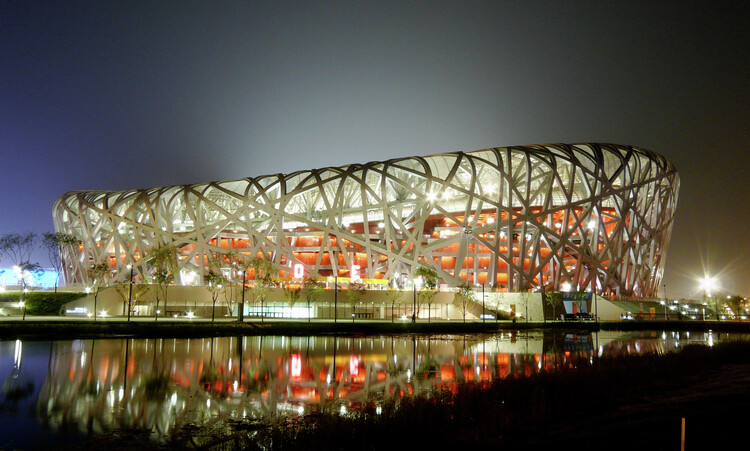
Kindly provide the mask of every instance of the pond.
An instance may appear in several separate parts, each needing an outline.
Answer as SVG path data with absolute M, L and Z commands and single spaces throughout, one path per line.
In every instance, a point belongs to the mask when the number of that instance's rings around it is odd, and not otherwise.
M 321 336 L 301 337 L 267 336 L 178 339 L 136 339 L 128 338 L 54 341 L 0 341 L 0 377 L 4 378 L 0 395 L 0 421 L 5 431 L 0 438 L 0 448 L 37 448 L 76 443 L 83 437 L 124 428 L 136 428 L 150 431 L 150 438 L 158 443 L 178 427 L 223 419 L 266 418 L 281 415 L 300 415 L 311 409 L 324 409 L 345 414 L 369 399 L 383 399 L 427 391 L 434 387 L 452 390 L 462 381 L 488 382 L 510 376 L 526 376 L 543 371 L 550 371 L 598 356 L 654 352 L 665 353 L 694 342 L 711 346 L 722 341 L 750 338 L 747 334 L 660 331 L 628 332 L 523 331 L 492 334 L 349 337 Z

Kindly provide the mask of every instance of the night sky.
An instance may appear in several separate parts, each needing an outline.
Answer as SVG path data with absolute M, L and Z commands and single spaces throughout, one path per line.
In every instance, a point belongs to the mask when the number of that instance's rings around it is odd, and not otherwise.
M 682 182 L 665 280 L 668 297 L 700 297 L 696 279 L 708 271 L 730 293 L 750 295 L 749 187 L 750 111 L 750 1 L 701 2 L 519 2 L 240 2 L 138 1 L 47 2 L 3 0 L 0 9 L 0 233 L 53 231 L 51 211 L 54 200 L 66 191 L 88 189 L 120 190 L 230 179 L 407 156 L 539 143 L 611 142 L 650 148 L 676 164 Z M 46 252 L 38 252 L 38 261 L 47 264 Z

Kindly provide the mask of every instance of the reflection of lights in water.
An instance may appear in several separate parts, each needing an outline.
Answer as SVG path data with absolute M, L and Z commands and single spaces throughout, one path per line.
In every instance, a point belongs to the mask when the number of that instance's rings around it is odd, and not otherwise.
M 301 355 L 299 354 L 292 354 L 291 359 L 291 376 L 294 377 L 299 377 L 301 374 L 302 363 L 301 362 Z
M 18 371 L 20 370 L 22 358 L 22 351 L 23 345 L 20 340 L 15 340 L 14 359 L 14 367 L 15 373 L 14 377 L 17 377 Z
M 547 335 L 533 334 L 527 339 L 504 332 L 485 340 L 475 336 L 460 337 L 442 336 L 432 341 L 429 355 L 425 341 L 417 338 L 414 358 L 414 340 L 394 339 L 312 337 L 308 340 L 287 337 L 281 349 L 281 337 L 246 337 L 237 349 L 238 341 L 227 338 L 164 341 L 159 339 L 97 340 L 92 354 L 85 354 L 84 349 L 91 351 L 91 341 L 55 342 L 47 385 L 40 395 L 41 417 L 53 424 L 79 424 L 83 418 L 95 418 L 107 430 L 133 426 L 134 419 L 124 415 L 112 415 L 112 391 L 117 409 L 130 409 L 144 405 L 143 426 L 158 431 L 168 431 L 181 422 L 200 424 L 209 419 L 248 418 L 259 419 L 269 415 L 304 415 L 313 406 L 329 406 L 347 415 L 358 408 L 369 396 L 403 390 L 403 394 L 427 392 L 434 387 L 457 382 L 468 368 L 467 379 L 475 374 L 489 381 L 560 368 L 563 349 L 556 353 L 543 348 Z M 626 333 L 618 336 L 606 333 L 578 340 L 572 352 L 590 362 L 598 356 L 620 355 L 629 344 L 633 353 L 672 350 L 670 334 L 657 332 L 653 335 Z M 711 332 L 689 336 L 693 342 L 714 343 Z M 82 407 L 53 410 L 48 408 L 70 402 Z M 416 368 L 430 368 L 435 364 L 437 369 L 415 377 Z M 297 350 L 309 346 L 304 362 Z M 345 349 L 366 350 L 353 356 Z M 156 440 L 166 439 L 162 432 L 154 432 Z M 382 414 L 382 406 L 374 406 L 376 415 Z M 430 367 L 421 367 L 420 362 L 430 362 Z M 322 352 L 330 341 L 329 352 Z M 477 363 L 467 367 L 467 361 Z
M 359 374 L 359 360 L 358 356 L 351 356 L 350 361 L 350 375 L 355 376 Z

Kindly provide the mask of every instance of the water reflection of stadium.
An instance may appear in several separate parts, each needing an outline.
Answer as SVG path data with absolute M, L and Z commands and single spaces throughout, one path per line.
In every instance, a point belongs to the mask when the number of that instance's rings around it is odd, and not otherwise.
M 528 332 L 481 336 L 377 337 L 353 338 L 339 337 L 224 337 L 194 339 L 116 339 L 53 342 L 47 380 L 38 401 L 39 420 L 53 428 L 76 427 L 86 434 L 121 428 L 144 428 L 153 430 L 155 438 L 169 433 L 173 428 L 192 423 L 213 422 L 224 419 L 272 417 L 284 413 L 301 414 L 312 409 L 347 412 L 367 400 L 381 401 L 438 387 L 453 390 L 463 381 L 489 382 L 512 375 L 524 376 L 572 365 L 579 360 L 609 354 L 663 352 L 689 340 L 707 342 L 714 338 L 702 333 L 692 337 L 649 332 L 633 334 L 611 333 L 586 334 Z

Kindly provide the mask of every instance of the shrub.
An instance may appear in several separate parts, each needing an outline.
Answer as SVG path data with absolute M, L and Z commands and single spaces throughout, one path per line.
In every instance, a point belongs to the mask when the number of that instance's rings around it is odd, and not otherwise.
M 85 293 L 73 293 L 34 292 L 26 294 L 26 311 L 27 315 L 44 316 L 58 316 L 62 306 L 67 303 L 83 297 Z M 22 298 L 22 293 L 7 293 L 2 300 L 13 302 L 19 302 Z

